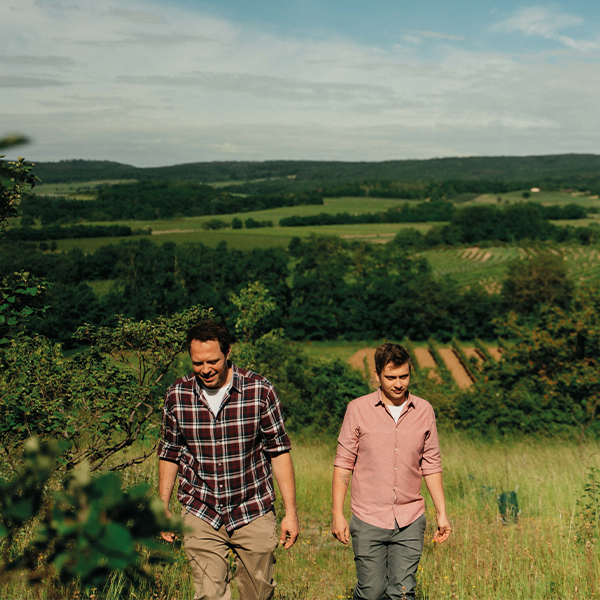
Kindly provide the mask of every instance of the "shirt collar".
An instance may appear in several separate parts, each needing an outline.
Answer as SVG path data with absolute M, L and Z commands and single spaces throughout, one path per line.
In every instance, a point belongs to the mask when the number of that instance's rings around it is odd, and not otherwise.
M 382 399 L 381 387 L 374 394 L 374 405 L 385 405 Z M 418 401 L 418 397 L 414 396 L 409 390 L 408 396 L 406 400 L 407 404 L 407 407 L 411 405 L 416 408 L 416 402 Z
M 228 360 L 228 364 L 233 371 L 232 376 L 231 385 L 231 389 L 235 389 L 236 391 L 241 392 L 241 376 L 238 368 L 235 364 Z M 198 379 L 198 377 L 192 374 L 194 382 L 194 394 L 199 397 L 203 396 L 201 393 L 203 388 Z

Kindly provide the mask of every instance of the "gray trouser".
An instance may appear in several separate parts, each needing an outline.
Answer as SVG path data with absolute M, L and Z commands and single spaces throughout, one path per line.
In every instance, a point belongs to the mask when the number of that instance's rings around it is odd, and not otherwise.
M 426 519 L 424 514 L 408 526 L 400 528 L 396 523 L 394 530 L 380 528 L 366 523 L 353 515 L 350 525 L 358 581 L 354 591 L 353 600 L 380 600 L 385 597 L 395 600 L 411 599 L 415 597 L 416 573 L 423 548 Z

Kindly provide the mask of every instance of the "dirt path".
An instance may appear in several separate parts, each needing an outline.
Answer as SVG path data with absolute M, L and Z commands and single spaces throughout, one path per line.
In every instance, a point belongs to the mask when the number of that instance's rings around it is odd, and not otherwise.
M 373 387 L 378 387 L 378 382 L 376 378 L 376 374 L 374 357 L 375 349 L 373 348 L 364 348 L 354 353 L 349 360 L 350 365 L 364 372 L 365 364 L 365 357 L 366 359 L 370 380 L 370 385 Z
M 474 358 L 480 363 L 484 361 L 481 355 L 475 347 L 470 347 L 462 346 L 462 349 L 467 359 Z
M 415 358 L 420 370 L 429 370 L 428 377 L 438 383 L 441 383 L 441 378 L 437 370 L 437 366 L 429 350 L 425 348 L 415 348 L 414 351 Z
M 189 233 L 198 231 L 199 230 L 189 229 L 173 229 L 169 230 L 166 230 L 152 231 L 152 235 L 158 235 L 174 233 Z
M 502 351 L 500 348 L 496 347 L 489 347 L 488 350 L 491 356 L 497 361 L 499 361 L 501 357 Z
M 465 369 L 452 348 L 438 348 L 439 353 L 452 375 L 452 377 L 461 390 L 465 390 L 473 385 L 473 381 Z
M 438 348 L 439 353 L 459 388 L 466 389 L 473 384 L 473 380 L 452 348 Z M 370 384 L 374 389 L 379 385 L 375 376 L 374 348 L 364 348 L 354 353 L 348 362 L 354 367 L 364 372 L 366 362 L 370 380 Z M 428 377 L 438 383 L 443 382 L 437 370 L 437 366 L 433 357 L 427 348 L 414 348 L 414 358 L 420 370 L 427 373 Z M 480 362 L 484 361 L 481 355 L 475 347 L 462 347 L 467 358 L 475 357 Z M 487 349 L 494 360 L 499 360 L 501 355 L 501 348 L 491 347 Z

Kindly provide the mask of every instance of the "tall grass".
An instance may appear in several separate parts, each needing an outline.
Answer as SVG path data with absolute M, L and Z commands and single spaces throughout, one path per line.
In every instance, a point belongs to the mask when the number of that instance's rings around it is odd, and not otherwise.
M 425 546 L 418 574 L 418 598 L 425 600 L 448 598 L 464 600 L 588 600 L 600 598 L 600 540 L 583 536 L 578 500 L 582 497 L 588 466 L 600 467 L 600 443 L 594 442 L 578 445 L 573 441 L 527 438 L 504 443 L 478 440 L 464 433 L 440 430 L 448 511 L 454 529 L 449 542 L 436 546 L 432 540 L 435 527 L 434 509 L 424 488 L 428 521 Z M 293 455 L 297 478 L 298 500 L 302 530 L 300 539 L 291 550 L 277 549 L 275 600 L 323 600 L 349 598 L 355 579 L 352 550 L 334 540 L 329 530 L 331 503 L 330 485 L 336 440 L 295 437 Z M 150 577 L 147 582 L 138 581 L 136 589 L 129 589 L 122 577 L 115 577 L 108 589 L 81 593 L 44 583 L 35 593 L 27 590 L 27 582 L 19 581 L 0 587 L 0 599 L 23 597 L 49 598 L 162 599 L 188 600 L 193 597 L 189 567 L 182 546 L 172 547 L 173 564 L 149 568 Z M 502 519 L 498 509 L 497 494 L 516 490 L 520 513 L 516 521 Z M 142 479 L 156 485 L 156 464 L 153 460 L 125 472 L 125 483 L 128 487 Z M 277 501 L 278 515 L 283 513 L 282 505 Z M 239 597 L 234 585 L 234 599 Z

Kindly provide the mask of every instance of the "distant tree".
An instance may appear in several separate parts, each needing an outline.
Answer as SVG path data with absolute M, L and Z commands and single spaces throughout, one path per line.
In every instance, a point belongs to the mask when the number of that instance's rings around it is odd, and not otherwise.
M 19 157 L 16 161 L 4 161 L 4 155 L 0 155 L 0 227 L 4 228 L 7 218 L 17 215 L 17 207 L 25 190 L 29 188 L 33 188 L 38 179 L 31 172 L 33 164 L 26 161 L 23 157 Z M 26 143 L 27 139 L 21 136 L 12 136 L 0 140 L 0 150 L 21 144 Z
M 549 304 L 563 308 L 567 307 L 572 297 L 573 291 L 573 285 L 569 278 L 562 257 L 545 252 L 537 256 L 526 260 L 513 263 L 510 267 L 501 292 L 503 301 L 508 310 L 513 310 L 522 315 L 530 315 L 536 313 L 540 306 L 544 304 Z
M 212 219 L 205 221 L 202 225 L 203 229 L 212 230 L 217 230 L 230 227 L 228 223 L 220 219 Z
M 242 220 L 236 217 L 234 217 L 231 222 L 231 225 L 232 229 L 241 229 L 243 228 L 243 224 Z
M 498 324 L 500 334 L 513 340 L 499 362 L 490 361 L 484 369 L 485 377 L 460 397 L 457 409 L 458 422 L 468 428 L 476 429 L 489 434 L 495 431 L 505 434 L 536 432 L 555 433 L 578 430 L 580 441 L 588 433 L 600 434 L 600 379 L 598 375 L 600 368 L 600 288 L 594 287 L 579 289 L 567 310 L 558 306 L 547 304 L 541 307 L 539 318 L 532 328 L 527 321 L 513 313 L 508 320 Z

